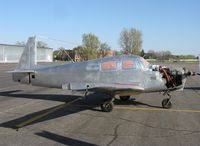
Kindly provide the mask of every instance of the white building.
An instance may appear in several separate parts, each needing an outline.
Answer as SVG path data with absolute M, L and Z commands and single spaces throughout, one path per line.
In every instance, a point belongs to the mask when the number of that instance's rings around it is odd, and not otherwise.
M 22 53 L 24 49 L 24 46 L 17 45 L 1 44 L 0 45 L 0 63 L 17 63 L 19 60 Z M 40 62 L 52 62 L 53 60 L 53 49 L 51 48 L 37 48 L 37 61 Z

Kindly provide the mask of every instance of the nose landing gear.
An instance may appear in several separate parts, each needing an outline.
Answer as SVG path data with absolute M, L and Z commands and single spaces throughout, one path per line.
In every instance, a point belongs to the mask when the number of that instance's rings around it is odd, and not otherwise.
M 172 104 L 169 98 L 166 98 L 162 100 L 162 107 L 168 109 L 170 109 L 172 106 Z
M 166 98 L 162 100 L 162 107 L 166 109 L 170 109 L 172 106 L 172 102 L 170 101 L 171 97 L 171 94 L 170 96 L 169 91 L 166 91 L 163 95 L 165 96 L 166 95 L 170 98 Z

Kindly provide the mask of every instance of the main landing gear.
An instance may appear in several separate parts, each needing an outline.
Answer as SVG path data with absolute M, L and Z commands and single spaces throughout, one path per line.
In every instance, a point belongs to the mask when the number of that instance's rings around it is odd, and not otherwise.
M 110 98 L 104 100 L 104 101 L 101 105 L 101 110 L 104 112 L 111 112 L 113 109 L 114 105 L 113 100 L 114 102 L 114 96 L 110 96 Z
M 114 102 L 115 96 L 113 95 L 105 95 L 108 96 L 101 105 L 101 110 L 104 112 L 111 112 L 113 109 L 114 105 L 113 100 Z M 130 96 L 120 96 L 120 98 L 122 101 L 126 101 L 130 99 Z
M 111 112 L 113 110 L 114 104 L 113 102 L 115 98 L 114 95 L 108 95 L 106 94 L 107 97 L 101 105 L 101 110 L 104 112 Z M 162 107 L 166 109 L 170 109 L 172 106 L 172 102 L 170 101 L 171 99 L 171 94 L 170 96 L 169 91 L 165 91 L 163 95 L 165 96 L 166 95 L 169 97 L 162 100 Z M 120 96 L 120 98 L 122 101 L 126 101 L 130 99 L 130 96 Z
M 170 96 L 169 91 L 166 92 L 162 95 L 168 95 L 169 98 L 166 98 L 162 100 L 162 107 L 166 109 L 170 109 L 172 106 L 172 102 L 170 101 L 171 97 L 171 94 Z

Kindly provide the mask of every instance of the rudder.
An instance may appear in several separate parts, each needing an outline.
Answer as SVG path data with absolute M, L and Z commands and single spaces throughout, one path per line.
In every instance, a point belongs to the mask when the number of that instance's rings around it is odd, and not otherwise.
M 33 37 L 29 37 L 29 38 L 26 44 L 22 54 L 20 58 L 19 62 L 16 68 L 16 70 L 21 70 L 34 69 L 34 66 L 37 65 L 37 47 L 36 38 L 35 36 Z

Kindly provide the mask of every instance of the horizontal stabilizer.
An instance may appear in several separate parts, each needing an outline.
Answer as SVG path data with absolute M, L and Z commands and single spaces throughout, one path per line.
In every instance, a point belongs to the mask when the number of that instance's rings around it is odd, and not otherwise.
M 12 71 L 8 71 L 5 73 L 35 73 L 35 71 L 33 70 L 16 70 Z

